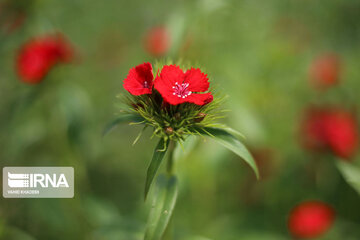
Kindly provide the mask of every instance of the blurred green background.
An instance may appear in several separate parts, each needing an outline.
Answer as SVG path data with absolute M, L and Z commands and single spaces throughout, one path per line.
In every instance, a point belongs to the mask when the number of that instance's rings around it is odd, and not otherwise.
M 46 0 L 8 0 L 1 3 L 0 20 L 0 156 L 1 166 L 74 166 L 76 186 L 74 199 L 0 199 L 0 239 L 38 240 L 77 239 L 102 240 L 133 240 L 142 239 L 150 205 L 142 200 L 145 174 L 156 141 L 150 141 L 150 130 L 135 146 L 131 145 L 140 129 L 136 127 L 121 126 L 103 139 L 101 133 L 106 123 L 113 119 L 118 111 L 116 95 L 123 91 L 122 82 L 131 67 L 149 61 L 154 63 L 156 59 L 143 45 L 149 30 L 157 26 L 163 26 L 170 32 L 170 47 L 162 58 L 180 59 L 200 66 L 215 87 L 229 96 L 224 108 L 231 109 L 225 121 L 246 135 L 248 145 L 258 162 L 262 179 L 257 181 L 249 167 L 233 154 L 210 141 L 200 143 L 176 164 L 180 183 L 179 196 L 172 221 L 174 239 L 185 240 L 292 239 L 287 229 L 287 216 L 293 206 L 302 200 L 317 199 L 330 203 L 336 210 L 336 223 L 322 239 L 360 239 L 360 197 L 345 181 L 335 166 L 332 156 L 314 156 L 304 151 L 298 141 L 297 131 L 302 110 L 310 104 L 333 103 L 356 108 L 359 101 L 360 80 L 360 1 L 356 0 L 269 0 L 265 1 L 243 0 L 144 1 Z M 63 33 L 74 46 L 77 56 L 75 63 L 56 66 L 40 85 L 28 85 L 20 81 L 15 70 L 15 59 L 19 49 L 28 39 L 57 31 Z M 309 67 L 316 57 L 328 52 L 337 53 L 342 63 L 340 85 L 325 92 L 314 90 L 309 82 Z M 23 22 L 11 32 L 5 28 L 18 12 L 25 16 Z

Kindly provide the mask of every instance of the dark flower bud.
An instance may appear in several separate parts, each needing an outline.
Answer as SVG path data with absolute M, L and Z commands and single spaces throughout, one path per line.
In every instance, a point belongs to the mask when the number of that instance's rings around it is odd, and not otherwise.
M 172 127 L 165 127 L 165 129 L 164 129 L 166 134 L 169 135 L 171 135 L 174 131 Z
M 197 115 L 194 120 L 194 121 L 198 123 L 202 121 L 203 121 L 203 120 L 206 116 L 206 114 L 204 113 L 201 113 L 197 114 Z
M 136 110 L 140 108 L 144 108 L 143 104 L 137 103 L 139 104 L 131 104 L 134 109 Z
M 161 108 L 167 111 L 170 111 L 170 104 L 164 101 L 161 103 Z
M 181 114 L 178 112 L 174 114 L 174 117 L 178 122 L 181 118 Z

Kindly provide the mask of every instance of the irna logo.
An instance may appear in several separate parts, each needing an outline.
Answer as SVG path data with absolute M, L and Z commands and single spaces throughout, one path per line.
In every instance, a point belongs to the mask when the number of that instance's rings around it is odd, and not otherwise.
M 6 198 L 72 198 L 74 195 L 74 169 L 71 167 L 3 167 L 3 196 Z
M 47 174 L 16 174 L 8 172 L 8 186 L 12 188 L 35 188 L 39 187 L 46 188 L 50 186 L 55 188 L 64 187 L 69 187 L 69 185 L 64 174 L 56 175 L 58 174 L 51 174 L 53 175 Z

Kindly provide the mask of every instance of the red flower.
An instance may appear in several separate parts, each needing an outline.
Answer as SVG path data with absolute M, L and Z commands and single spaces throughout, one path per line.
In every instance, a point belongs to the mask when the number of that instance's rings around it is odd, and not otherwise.
M 154 27 L 149 30 L 146 35 L 144 41 L 145 49 L 152 55 L 156 57 L 162 56 L 166 54 L 169 49 L 170 45 L 170 35 L 167 29 L 168 28 L 166 28 L 162 26 L 157 26 L 159 27 Z
M 342 158 L 347 159 L 351 158 L 356 153 L 359 140 L 357 124 L 354 116 L 343 109 L 337 108 L 312 108 L 306 111 L 305 117 L 301 125 L 301 136 L 303 145 L 308 149 L 317 151 L 326 149 L 330 149 L 334 154 Z
M 335 218 L 335 214 L 333 209 L 325 203 L 318 201 L 306 201 L 308 202 L 303 202 L 291 210 L 288 221 L 288 226 L 289 230 L 294 237 L 299 238 L 313 238 L 318 237 L 325 233 L 329 229 L 333 223 Z
M 153 79 L 152 65 L 149 63 L 144 63 L 142 64 L 137 66 L 129 71 L 129 73 L 124 81 L 123 86 L 127 91 L 133 95 L 137 95 L 150 94 L 152 93 Z
M 321 56 L 314 60 L 310 68 L 310 78 L 311 82 L 315 87 L 320 88 L 320 89 L 329 87 L 334 85 L 338 82 L 341 68 L 340 63 L 339 57 L 337 55 L 333 54 L 327 54 L 322 56 Z
M 73 56 L 73 51 L 71 47 L 68 42 L 64 39 L 62 35 L 58 34 L 38 38 L 31 40 L 23 46 L 17 58 L 16 66 L 18 74 L 23 82 L 34 84 L 41 82 L 43 79 L 54 65 L 60 62 L 67 62 L 71 60 Z
M 196 104 L 197 105 L 204 105 L 212 101 L 213 97 L 211 93 L 198 93 L 200 92 L 204 92 L 208 90 L 209 86 L 207 75 L 203 73 L 198 69 L 191 68 L 185 72 L 179 67 L 175 65 L 170 65 L 168 66 L 164 66 L 159 76 L 155 80 L 154 86 L 159 92 L 165 100 L 167 102 L 173 105 L 175 105 L 187 102 Z
M 325 136 L 327 140 L 328 144 L 332 150 L 337 156 L 347 159 L 353 156 L 356 152 L 359 140 L 358 139 L 358 133 L 357 124 L 354 116 L 350 113 L 341 109 L 336 109 L 329 112 L 327 116 L 324 124 L 324 128 Z
M 312 107 L 306 110 L 305 115 L 301 123 L 300 128 L 301 138 L 301 142 L 305 148 L 314 151 L 320 151 L 326 149 L 326 140 L 323 127 L 326 116 L 326 112 L 324 109 Z

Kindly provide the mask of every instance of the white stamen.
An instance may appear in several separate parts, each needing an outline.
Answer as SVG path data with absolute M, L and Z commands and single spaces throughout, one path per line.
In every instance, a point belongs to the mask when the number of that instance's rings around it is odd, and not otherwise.
M 149 88 L 148 82 L 146 81 L 144 81 L 144 88 Z
M 192 92 L 187 89 L 189 87 L 189 83 L 182 83 L 180 84 L 177 82 L 176 81 L 174 86 L 172 86 L 172 89 L 174 89 L 173 95 L 177 95 L 178 97 L 183 99 L 188 97 L 188 96 L 192 94 Z

